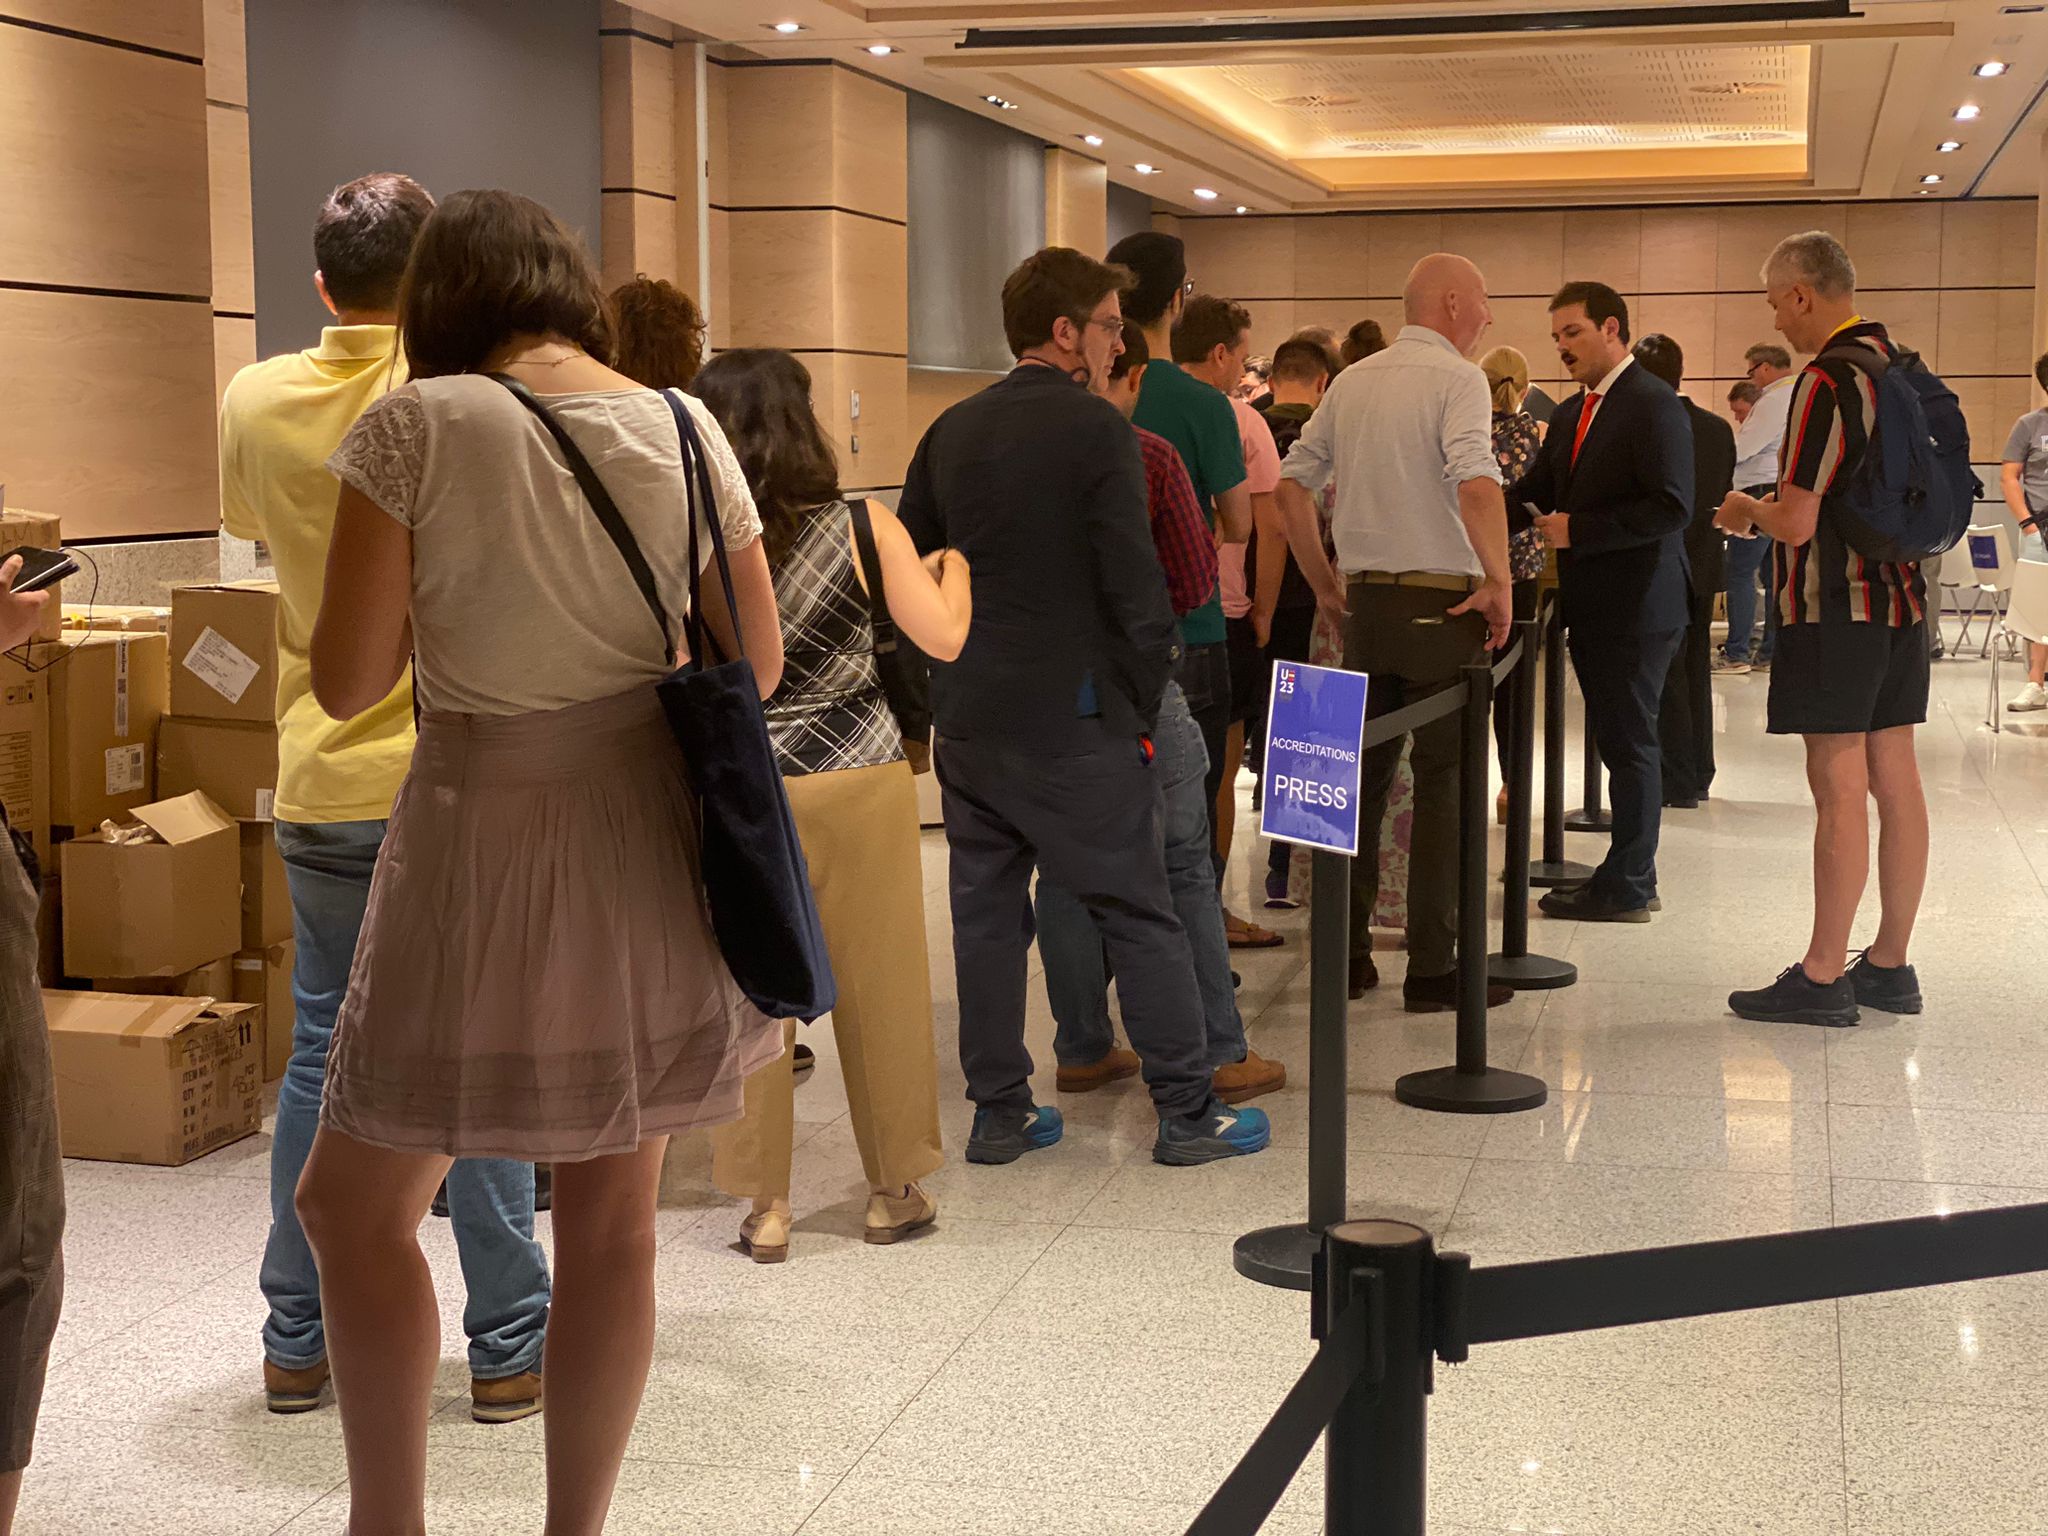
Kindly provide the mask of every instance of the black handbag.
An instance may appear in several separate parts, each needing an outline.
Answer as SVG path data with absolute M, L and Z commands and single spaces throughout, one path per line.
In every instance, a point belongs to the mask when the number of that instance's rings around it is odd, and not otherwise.
M 701 618 L 698 524 L 701 509 L 730 614 L 738 613 L 705 451 L 689 412 L 670 392 L 663 392 L 678 428 L 686 485 L 689 591 L 685 630 L 690 659 L 656 683 L 656 691 L 700 804 L 702 876 L 715 937 L 735 981 L 752 1004 L 767 1016 L 812 1021 L 833 1009 L 836 986 L 804 856 L 765 724 L 755 672 L 743 653 L 731 660 L 711 661 L 716 644 Z M 654 577 L 635 537 L 582 451 L 527 386 L 503 374 L 491 374 L 541 420 L 554 439 L 602 526 L 617 547 L 658 626 L 665 659 L 673 654 L 673 630 Z
M 906 754 L 916 772 L 922 773 L 930 769 L 933 713 L 931 708 L 929 662 L 919 648 L 896 629 L 888 609 L 883 576 L 865 499 L 850 502 L 852 525 L 867 589 L 874 640 L 873 652 L 879 679 L 902 735 Z

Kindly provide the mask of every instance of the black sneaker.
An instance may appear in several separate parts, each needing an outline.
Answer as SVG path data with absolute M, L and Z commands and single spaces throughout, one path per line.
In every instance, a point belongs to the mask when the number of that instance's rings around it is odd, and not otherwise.
M 1879 966 L 1869 960 L 1867 951 L 1859 954 L 1846 973 L 1859 1005 L 1898 1015 L 1917 1015 L 1923 1010 L 1923 1000 L 1915 968 L 1909 964 L 1888 968 Z
M 1661 905 L 1654 897 L 1640 905 L 1624 905 L 1598 892 L 1589 883 L 1548 890 L 1539 901 L 1539 909 L 1546 915 L 1562 919 L 1592 922 L 1645 923 L 1650 922 L 1652 910 L 1661 910 Z
M 1161 1116 L 1152 1160 L 1164 1165 L 1193 1166 L 1264 1151 L 1270 1140 L 1270 1121 L 1259 1108 L 1230 1106 L 1212 1094 L 1202 1110 L 1191 1116 Z
M 1732 993 L 1727 1004 L 1736 1016 L 1756 1022 L 1799 1023 L 1827 1027 L 1850 1027 L 1860 1023 L 1856 990 L 1846 974 L 1828 985 L 1817 984 L 1808 977 L 1800 963 L 1788 967 L 1769 987 Z
M 976 1109 L 965 1158 L 970 1162 L 996 1165 L 1012 1163 L 1027 1152 L 1052 1146 L 1060 1140 L 1063 1133 L 1063 1117 L 1057 1108 L 1042 1106 L 1023 1108 L 999 1105 L 985 1105 Z

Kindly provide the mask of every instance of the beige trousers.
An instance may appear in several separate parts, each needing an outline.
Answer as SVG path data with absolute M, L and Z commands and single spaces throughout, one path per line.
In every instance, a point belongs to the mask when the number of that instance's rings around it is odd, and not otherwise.
M 919 828 L 913 773 L 907 763 L 899 762 L 784 779 L 806 861 L 838 987 L 838 1002 L 831 1015 L 848 1098 L 851 1122 L 867 1179 L 873 1188 L 898 1188 L 942 1166 Z M 794 1092 L 793 1061 L 794 1021 L 788 1022 L 783 1055 L 746 1079 L 743 1118 L 712 1131 L 713 1181 L 729 1194 L 763 1199 L 787 1195 L 791 1186 Z

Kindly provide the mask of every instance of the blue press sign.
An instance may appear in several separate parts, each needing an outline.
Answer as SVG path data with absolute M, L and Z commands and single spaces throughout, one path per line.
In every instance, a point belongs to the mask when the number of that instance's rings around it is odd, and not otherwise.
M 1270 697 L 1260 831 L 1268 837 L 1357 856 L 1359 845 L 1360 789 L 1368 678 L 1365 674 L 1286 661 L 1275 662 Z

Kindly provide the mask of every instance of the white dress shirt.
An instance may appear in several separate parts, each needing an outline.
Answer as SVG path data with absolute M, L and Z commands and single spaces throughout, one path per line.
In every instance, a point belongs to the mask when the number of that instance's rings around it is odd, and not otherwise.
M 1338 568 L 1344 572 L 1426 572 L 1483 577 L 1483 570 L 1459 515 L 1458 489 L 1466 481 L 1502 479 L 1492 446 L 1491 400 L 1484 373 L 1438 332 L 1415 325 L 1405 326 L 1389 347 L 1339 373 L 1284 462 L 1282 475 L 1317 493 L 1334 480 L 1336 498 L 1332 521 Z
M 1780 455 L 1787 426 L 1793 391 L 1798 375 L 1794 373 L 1774 381 L 1761 392 L 1747 419 L 1738 425 L 1736 433 L 1737 462 L 1733 482 L 1735 489 L 1744 490 L 1763 485 L 1776 486 L 1780 472 Z

